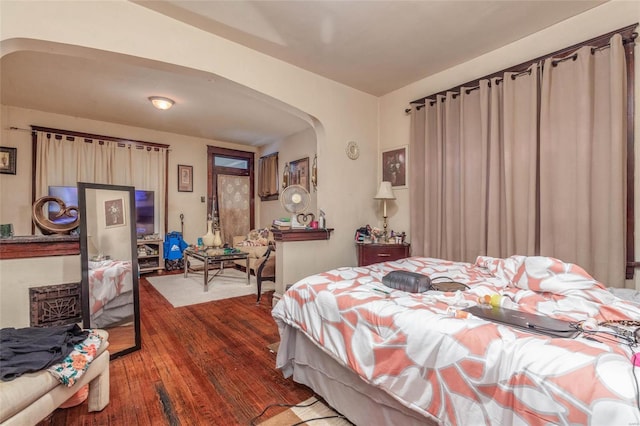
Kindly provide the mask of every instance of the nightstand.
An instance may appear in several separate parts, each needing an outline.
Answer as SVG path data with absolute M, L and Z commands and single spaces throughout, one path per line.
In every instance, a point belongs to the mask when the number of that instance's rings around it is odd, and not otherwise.
M 358 266 L 366 266 L 375 263 L 390 261 L 406 258 L 410 256 L 410 244 L 406 243 L 400 244 L 385 244 L 363 243 L 356 243 L 358 259 Z

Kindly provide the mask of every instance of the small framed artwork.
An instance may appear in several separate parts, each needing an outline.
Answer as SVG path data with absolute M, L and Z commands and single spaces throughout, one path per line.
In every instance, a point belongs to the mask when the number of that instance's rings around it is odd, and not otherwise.
M 0 147 L 0 173 L 7 174 L 16 174 L 16 164 L 17 148 L 5 147 Z
M 309 157 L 289 162 L 289 185 L 302 185 L 308 192 L 310 189 L 309 161 Z
M 178 165 L 178 192 L 193 192 L 193 166 L 183 165 Z
M 408 174 L 408 146 L 403 146 L 398 148 L 395 148 L 382 152 L 382 180 L 390 182 L 393 188 L 407 188 L 408 186 L 407 178 Z
M 105 224 L 106 228 L 118 227 L 126 225 L 125 221 L 124 200 L 121 198 L 118 199 L 108 200 L 104 202 Z

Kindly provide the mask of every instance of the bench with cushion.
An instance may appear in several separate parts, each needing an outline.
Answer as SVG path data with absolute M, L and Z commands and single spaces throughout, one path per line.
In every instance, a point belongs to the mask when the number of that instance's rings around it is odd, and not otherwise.
M 0 382 L 0 425 L 33 425 L 41 421 L 86 385 L 89 385 L 88 404 L 89 411 L 101 411 L 109 402 L 109 368 L 108 333 L 103 330 L 95 330 L 102 338 L 102 343 L 95 356 L 84 373 L 76 383 L 70 387 L 64 385 L 47 370 L 24 374 L 11 381 Z

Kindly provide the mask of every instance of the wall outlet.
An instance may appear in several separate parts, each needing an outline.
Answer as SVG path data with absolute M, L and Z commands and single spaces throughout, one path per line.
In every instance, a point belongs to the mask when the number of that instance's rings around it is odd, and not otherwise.
M 201 196 L 201 203 L 204 203 L 205 201 L 205 196 Z

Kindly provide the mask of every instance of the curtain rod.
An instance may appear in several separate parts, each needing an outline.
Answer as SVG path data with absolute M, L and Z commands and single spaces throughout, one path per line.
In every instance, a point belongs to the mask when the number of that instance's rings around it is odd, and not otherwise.
M 591 44 L 596 44 L 591 50 L 592 54 L 598 51 L 606 48 L 610 46 L 609 39 L 616 34 L 621 34 L 623 38 L 623 44 L 633 44 L 638 35 L 634 30 L 639 25 L 636 23 L 588 40 L 554 52 L 499 71 L 454 87 L 410 102 L 410 104 L 418 110 L 425 106 L 428 100 L 434 102 L 431 98 L 454 91 L 459 91 L 461 87 L 469 86 L 473 86 L 474 91 L 480 80 L 489 79 L 500 76 L 508 72 L 515 72 L 518 77 L 528 70 L 522 71 L 523 68 L 528 68 L 532 65 L 538 63 L 555 56 L 570 55 L 554 61 L 555 65 L 559 62 L 570 59 L 576 50 L 584 46 Z M 406 114 L 410 113 L 412 108 L 408 108 L 404 110 Z M 512 75 L 512 79 L 517 78 Z
M 33 132 L 38 131 L 57 134 L 94 140 L 115 142 L 130 145 L 142 145 L 147 147 L 162 148 L 169 148 L 171 145 L 150 142 L 126 139 L 108 136 L 99 135 L 67 130 L 56 129 L 31 125 L 32 130 Z
M 512 74 L 510 79 L 514 80 L 519 77 L 526 74 L 529 75 L 531 74 L 531 67 L 529 69 L 521 72 Z M 481 87 L 479 85 L 474 87 L 468 88 L 464 91 L 468 95 L 473 91 L 477 90 Z M 425 100 L 425 103 L 416 105 L 416 110 L 420 110 L 422 108 L 426 106 L 427 102 Z M 496 85 L 499 85 L 504 79 L 500 77 L 495 78 Z M 429 100 L 429 105 L 433 106 L 437 101 L 434 99 Z M 459 92 L 454 92 L 452 96 L 454 100 L 458 95 L 459 97 Z M 411 112 L 411 108 L 405 109 L 405 113 L 408 114 Z M 444 97 L 440 100 L 443 102 L 446 101 Z M 491 87 L 491 82 L 489 82 L 487 86 Z M 537 67 L 541 67 L 539 64 Z

